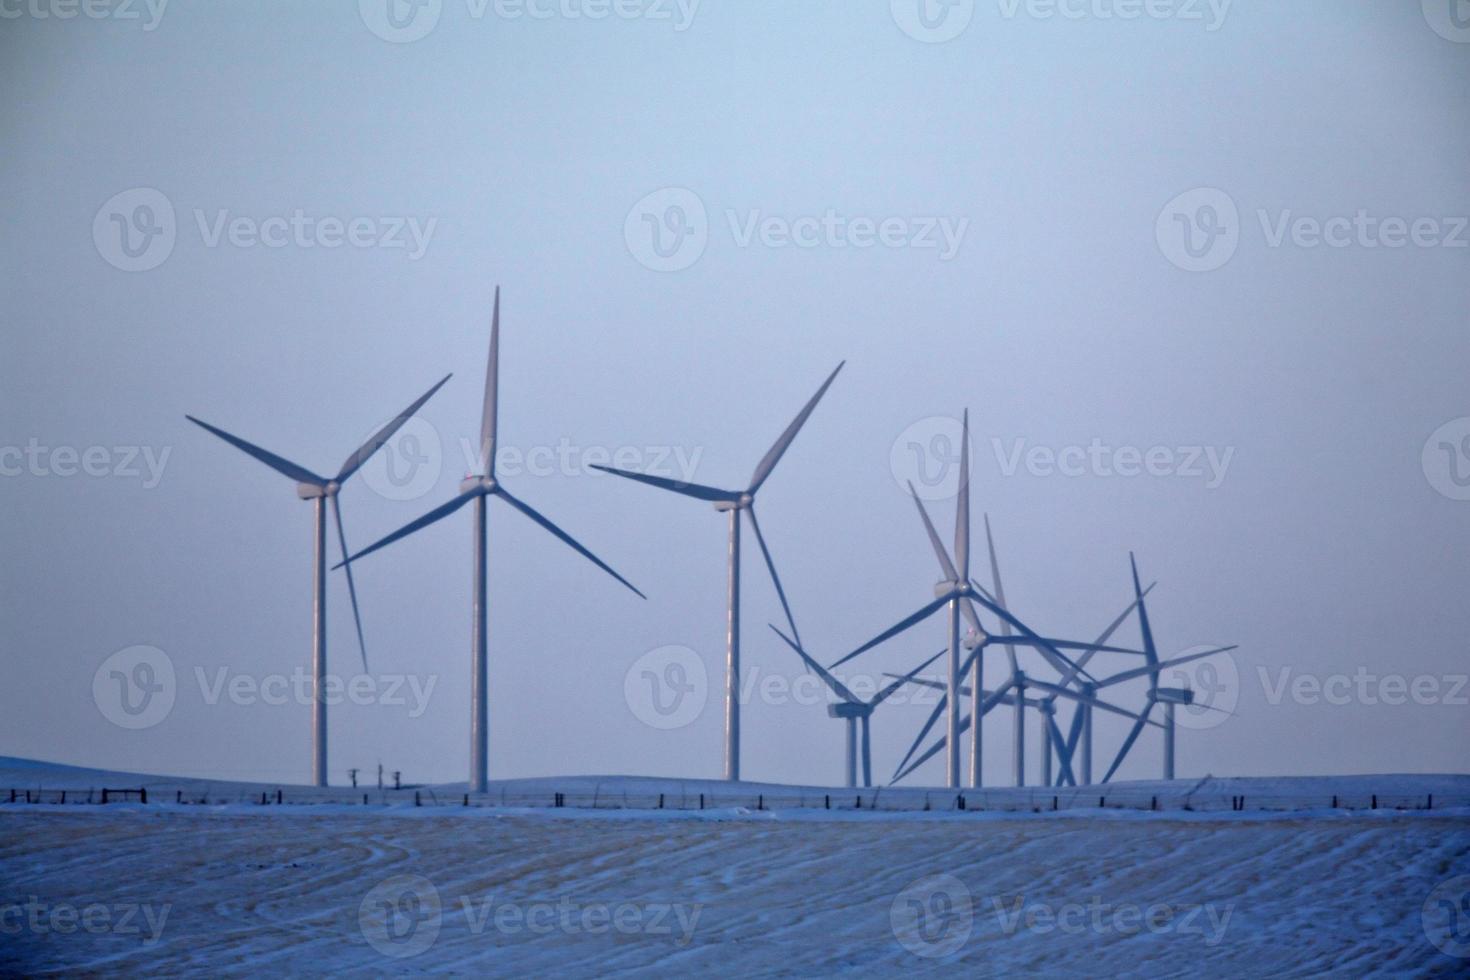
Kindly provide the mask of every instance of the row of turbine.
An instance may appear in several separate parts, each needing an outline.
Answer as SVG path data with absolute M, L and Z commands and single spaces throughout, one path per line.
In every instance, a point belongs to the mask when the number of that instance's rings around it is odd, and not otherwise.
M 898 779 L 946 748 L 949 786 L 959 786 L 960 735 L 971 731 L 971 785 L 980 786 L 980 725 L 970 723 L 1003 702 L 1017 709 L 1017 772 L 1023 769 L 1023 708 L 1038 707 L 1047 715 L 1047 769 L 1054 750 L 1062 765 L 1059 780 L 1075 781 L 1070 761 L 1082 738 L 1084 783 L 1090 781 L 1091 711 L 1096 708 L 1134 718 L 1135 726 L 1107 775 L 1111 776 L 1143 729 L 1156 701 L 1166 704 L 1166 777 L 1172 778 L 1172 706 L 1188 693 L 1157 688 L 1158 673 L 1166 667 L 1223 651 L 1226 647 L 1162 663 L 1157 658 L 1134 568 L 1135 602 L 1093 643 L 1049 639 L 1034 632 L 1006 609 L 991 541 L 994 594 L 969 579 L 968 417 L 964 423 L 953 561 L 945 549 L 916 494 L 914 498 L 945 575 L 933 602 L 833 664 L 834 668 L 920 623 L 944 606 L 949 608 L 949 648 L 882 689 L 871 701 L 861 701 L 804 651 L 788 599 L 754 511 L 754 499 L 843 366 L 838 365 L 761 459 L 745 489 L 726 490 L 603 466 L 606 472 L 707 502 L 729 516 L 724 774 L 728 780 L 740 779 L 740 572 L 742 511 L 751 525 L 791 633 L 776 631 L 841 699 L 829 712 L 848 721 L 847 779 L 850 786 L 856 782 L 855 743 L 861 725 L 864 785 L 871 785 L 868 719 L 874 709 L 905 683 L 938 684 L 917 675 L 946 651 L 949 655 L 945 693 L 896 774 Z M 326 509 L 331 506 L 344 568 L 365 669 L 366 649 L 351 567 L 355 562 L 474 503 L 474 576 L 472 629 L 470 791 L 485 792 L 488 781 L 486 590 L 487 502 L 497 496 L 643 598 L 644 594 L 560 527 L 509 492 L 495 478 L 498 399 L 500 291 L 495 292 L 481 427 L 479 472 L 466 478 L 453 498 L 359 552 L 349 553 L 338 501 L 339 488 L 449 379 L 448 375 L 360 446 L 330 480 L 190 415 L 193 422 L 296 482 L 299 497 L 315 501 L 314 629 L 313 780 L 319 787 L 327 784 L 326 667 Z M 1141 675 L 1150 679 L 1149 702 L 1140 714 L 1098 700 L 1096 690 Z M 1084 669 L 1088 658 L 1102 652 L 1145 656 L 1145 666 L 1101 681 Z M 983 690 L 980 651 L 992 645 L 1006 648 L 1012 675 L 998 690 Z M 1146 644 L 1143 652 L 1105 645 L 1111 634 L 1136 607 Z M 1056 684 L 1029 678 L 1017 666 L 1016 647 L 1034 648 L 1060 676 Z M 1077 703 L 1071 736 L 1062 740 L 1051 715 L 1058 697 Z M 920 758 L 908 764 L 941 713 L 947 712 L 947 733 Z M 975 605 L 999 618 L 999 636 L 982 629 Z M 960 618 L 971 626 L 963 642 L 970 654 L 961 664 Z M 971 713 L 961 718 L 960 697 L 971 698 Z M 1027 699 L 1027 688 L 1047 692 L 1046 699 Z M 1080 651 L 1075 663 L 1062 650 Z M 967 672 L 972 676 L 968 688 L 960 681 Z

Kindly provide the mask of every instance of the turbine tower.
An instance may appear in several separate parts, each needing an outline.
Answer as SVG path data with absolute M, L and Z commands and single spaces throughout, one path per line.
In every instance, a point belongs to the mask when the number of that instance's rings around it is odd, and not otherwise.
M 750 522 L 794 638 L 800 640 L 789 604 L 755 514 L 754 498 L 846 362 L 841 362 L 831 373 L 757 465 L 748 487 L 742 490 L 727 490 L 594 464 L 594 468 L 689 497 L 712 502 L 716 511 L 728 513 L 727 657 L 726 661 L 724 778 L 731 781 L 739 781 L 740 714 L 739 693 L 740 661 L 740 515 L 743 511 Z
M 313 746 L 312 777 L 315 787 L 327 786 L 327 726 L 325 693 L 326 659 L 326 531 L 328 505 L 332 512 L 342 556 L 346 557 L 348 552 L 338 498 L 341 486 L 398 431 L 451 376 L 447 375 L 376 433 L 344 462 L 334 478 L 324 478 L 307 469 L 190 415 L 185 418 L 297 483 L 297 494 L 300 499 L 314 501 L 315 516 L 313 590 L 313 692 L 312 715 Z M 347 582 L 364 670 L 368 667 L 355 585 L 349 570 Z
M 941 651 L 905 675 L 899 676 L 868 701 L 863 701 L 806 653 L 796 642 L 773 625 L 767 625 L 800 656 L 805 665 L 819 676 L 841 700 L 828 705 L 829 716 L 846 720 L 846 786 L 854 789 L 857 785 L 857 748 L 860 729 L 862 772 L 862 787 L 872 787 L 871 766 L 870 719 L 874 710 L 905 684 L 915 679 L 919 673 L 935 662 L 946 651 Z
M 469 791 L 482 794 L 487 789 L 488 769 L 487 538 L 487 501 L 497 497 L 562 541 L 643 599 L 644 594 L 554 523 L 506 490 L 495 476 L 495 456 L 497 433 L 500 287 L 495 292 L 481 429 L 479 473 L 470 475 L 461 484 L 457 496 L 343 561 L 339 567 L 350 564 L 446 517 L 473 501 L 475 505 L 473 575 L 470 768 Z

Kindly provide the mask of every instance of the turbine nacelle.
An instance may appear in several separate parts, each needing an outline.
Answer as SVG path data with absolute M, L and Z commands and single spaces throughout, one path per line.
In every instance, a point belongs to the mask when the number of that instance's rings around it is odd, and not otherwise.
M 296 491 L 299 499 L 310 500 L 326 497 L 327 498 L 335 497 L 340 490 L 341 486 L 339 482 L 335 480 L 319 483 L 302 482 L 297 484 Z
M 465 478 L 458 487 L 461 494 L 477 491 L 483 494 L 495 494 L 498 490 L 498 482 L 492 477 L 484 475 L 472 475 Z
M 1153 694 L 1159 703 L 1182 705 L 1188 706 L 1194 704 L 1194 692 L 1187 688 L 1157 688 Z
M 860 702 L 850 702 L 844 701 L 828 704 L 827 710 L 830 717 L 848 719 L 866 717 L 872 713 L 872 705 Z
M 744 492 L 737 495 L 732 494 L 732 499 L 716 501 L 713 506 L 717 512 L 727 512 L 739 510 L 748 510 L 752 507 L 754 500 L 753 494 L 749 492 Z

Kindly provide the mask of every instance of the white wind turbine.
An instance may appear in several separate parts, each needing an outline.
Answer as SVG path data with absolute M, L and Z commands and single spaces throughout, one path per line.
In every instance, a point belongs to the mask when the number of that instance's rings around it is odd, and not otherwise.
M 334 477 L 326 478 L 188 414 L 188 420 L 296 482 L 298 498 L 315 501 L 315 548 L 313 598 L 313 691 L 312 714 L 313 744 L 313 784 L 319 787 L 327 786 L 327 726 L 325 693 L 326 659 L 326 509 L 330 505 L 343 558 L 348 554 L 338 498 L 339 490 L 451 376 L 447 375 L 376 433 L 344 462 Z M 347 581 L 364 669 L 367 665 L 359 608 L 353 580 L 349 570 Z
M 800 642 L 793 616 L 770 553 L 763 536 L 754 509 L 755 497 L 816 406 L 843 366 L 844 362 L 838 365 L 774 443 L 756 467 L 748 486 L 742 490 L 727 490 L 594 464 L 594 468 L 686 496 L 713 503 L 715 510 L 728 513 L 727 656 L 726 660 L 724 778 L 731 781 L 740 780 L 740 705 L 739 701 L 740 655 L 740 513 L 744 513 L 750 522 L 794 638 Z
M 470 772 L 469 791 L 485 793 L 488 781 L 488 667 L 487 644 L 487 500 L 496 496 L 561 540 L 639 596 L 644 594 L 554 523 L 506 490 L 495 477 L 495 454 L 497 434 L 500 290 L 496 287 L 482 418 L 479 466 L 482 472 L 464 479 L 458 495 L 342 562 L 347 566 L 361 558 L 446 517 L 473 501 L 475 505 L 473 578 Z

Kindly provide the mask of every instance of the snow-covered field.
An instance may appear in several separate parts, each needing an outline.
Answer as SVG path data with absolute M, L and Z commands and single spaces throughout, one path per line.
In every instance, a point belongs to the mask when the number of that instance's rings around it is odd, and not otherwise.
M 448 969 L 472 974 L 605 976 L 659 969 L 750 975 L 918 972 L 952 976 L 1026 971 L 1048 975 L 1467 975 L 1470 939 L 1469 814 L 1466 810 L 1269 813 L 1078 811 L 1038 815 L 722 809 L 691 811 L 316 806 L 0 805 L 0 971 L 174 974 L 191 972 L 390 973 Z M 1451 795 L 1466 792 L 1466 777 L 1355 777 Z M 58 773 L 29 772 L 53 785 Z M 26 767 L 0 765 L 0 777 Z

